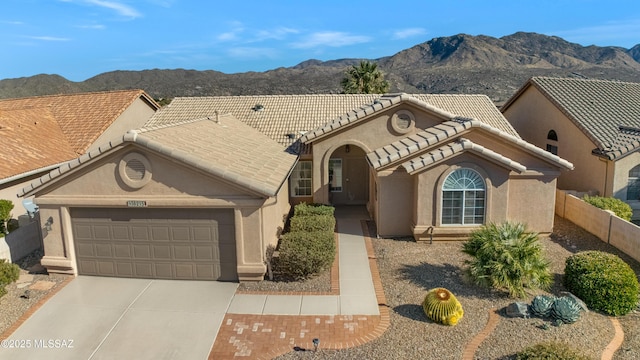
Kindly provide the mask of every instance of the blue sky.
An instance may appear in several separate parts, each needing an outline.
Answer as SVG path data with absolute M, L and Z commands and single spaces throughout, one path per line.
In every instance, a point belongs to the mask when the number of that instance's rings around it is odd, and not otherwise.
M 259 1 L 175 0 L 3 0 L 0 15 L 0 79 L 24 77 L 43 73 L 60 75 L 74 81 L 81 81 L 104 72 L 116 70 L 175 69 L 215 70 L 230 73 L 265 70 L 293 66 L 307 59 L 376 58 L 392 55 L 399 51 L 434 38 L 462 33 L 499 37 L 522 31 L 559 36 L 569 41 L 585 45 L 632 47 L 640 42 L 640 1 L 567 1 L 563 0 L 522 2 L 517 0 L 469 1 L 395 1 L 325 0 L 321 2 L 264 0 Z

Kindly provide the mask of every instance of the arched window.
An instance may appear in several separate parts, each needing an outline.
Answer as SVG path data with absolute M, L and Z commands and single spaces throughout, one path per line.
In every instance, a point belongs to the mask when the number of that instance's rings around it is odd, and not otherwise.
M 485 184 L 483 179 L 476 171 L 465 168 L 455 170 L 455 171 L 448 175 L 444 182 L 442 189 L 442 224 L 458 224 L 462 225 L 483 224 L 485 215 Z
M 627 196 L 627 200 L 640 200 L 640 165 L 637 165 L 630 170 L 628 174 Z
M 555 142 L 553 143 L 547 143 L 546 148 L 547 151 L 555 155 L 559 154 L 558 153 L 558 148 L 557 144 L 558 138 L 557 134 L 554 130 L 550 130 L 548 133 L 547 138 L 548 141 Z

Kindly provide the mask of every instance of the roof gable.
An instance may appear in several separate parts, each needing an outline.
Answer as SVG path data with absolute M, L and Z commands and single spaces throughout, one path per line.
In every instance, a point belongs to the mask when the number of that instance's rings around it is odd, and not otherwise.
M 613 159 L 637 148 L 633 141 L 627 141 L 628 137 L 620 128 L 631 128 L 640 129 L 640 83 L 635 83 L 590 79 L 539 77 L 533 77 L 503 106 L 502 112 L 512 105 L 526 89 L 532 87 L 538 90 L 588 137 L 598 148 L 597 153 Z
M 279 145 L 260 133 L 229 115 L 212 118 L 199 119 L 170 125 L 150 127 L 131 131 L 119 138 L 66 164 L 35 181 L 22 190 L 21 196 L 29 195 L 50 184 L 57 179 L 79 167 L 114 151 L 127 143 L 133 143 L 224 180 L 238 185 L 263 196 L 274 196 L 278 192 L 297 160 L 297 156 L 288 153 Z
M 143 90 L 126 90 L 105 92 L 59 95 L 0 100 L 0 127 L 5 129 L 7 138 L 12 138 L 11 142 L 2 147 L 0 154 L 2 158 L 16 157 L 18 153 L 21 158 L 12 160 L 20 164 L 10 168 L 0 165 L 0 180 L 32 170 L 67 161 L 85 152 L 92 144 L 134 101 L 141 98 L 154 109 L 160 108 Z
M 518 162 L 505 157 L 485 147 L 463 138 L 461 136 L 473 130 L 486 132 L 499 137 L 504 142 L 520 148 L 526 152 L 558 168 L 573 169 L 573 164 L 533 145 L 521 139 L 510 135 L 476 120 L 459 118 L 453 121 L 448 121 L 375 150 L 367 154 L 367 159 L 374 169 L 379 169 L 400 164 L 412 173 L 445 158 L 467 150 L 474 152 L 521 172 L 527 170 L 525 166 Z M 431 151 L 436 147 L 444 144 L 445 147 Z M 418 166 L 417 163 L 423 164 Z
M 351 111 L 300 137 L 301 142 L 307 144 L 322 138 L 336 130 L 352 126 L 374 114 L 402 103 L 409 103 L 440 118 L 444 121 L 460 118 L 474 118 L 518 138 L 518 134 L 487 97 L 483 95 L 428 95 L 390 94 L 377 99 L 372 103 Z

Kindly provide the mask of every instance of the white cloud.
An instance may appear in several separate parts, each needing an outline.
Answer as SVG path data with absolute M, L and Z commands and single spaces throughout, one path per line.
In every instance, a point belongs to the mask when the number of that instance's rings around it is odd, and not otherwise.
M 569 41 L 579 43 L 583 45 L 588 45 L 597 44 L 601 46 L 625 46 L 632 47 L 640 42 L 637 36 L 640 31 L 640 19 L 631 19 L 633 20 L 616 21 L 612 21 L 599 25 L 568 30 L 552 32 L 553 34 L 561 37 Z
M 69 41 L 72 39 L 66 38 L 57 37 L 49 36 L 27 36 L 25 37 L 33 40 L 48 41 Z
M 277 51 L 271 48 L 257 47 L 235 47 L 237 48 L 232 48 L 227 51 L 228 55 L 235 58 L 248 59 L 273 58 L 277 57 Z
M 278 40 L 282 40 L 287 36 L 291 34 L 295 34 L 299 33 L 299 30 L 291 28 L 283 27 L 277 27 L 279 28 L 268 30 L 261 30 L 257 32 L 255 41 L 261 41 L 271 39 Z
M 142 14 L 132 7 L 117 1 L 95 0 L 86 0 L 86 3 L 97 6 L 113 10 L 121 16 L 126 17 L 133 18 L 137 18 L 142 16 Z
M 396 39 L 403 39 L 416 36 L 421 36 L 427 34 L 427 33 L 426 29 L 422 28 L 408 28 L 406 29 L 402 29 L 394 32 L 393 34 L 393 38 Z
M 234 22 L 230 22 L 230 26 L 231 30 L 222 33 L 216 37 L 217 40 L 222 41 L 229 41 L 238 40 L 240 34 L 245 31 L 243 24 L 239 22 L 235 21 Z
M 0 23 L 11 25 L 24 25 L 24 22 L 20 21 L 0 21 Z
M 310 48 L 322 46 L 339 47 L 368 42 L 372 39 L 366 36 L 354 35 L 342 32 L 334 32 L 328 31 L 326 32 L 318 32 L 312 34 L 302 41 L 291 44 L 295 48 Z

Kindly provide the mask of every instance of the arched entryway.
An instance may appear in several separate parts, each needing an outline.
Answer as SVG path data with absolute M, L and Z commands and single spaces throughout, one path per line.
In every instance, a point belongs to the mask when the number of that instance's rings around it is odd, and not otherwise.
M 369 175 L 370 169 L 366 159 L 366 155 L 365 151 L 356 145 L 351 144 L 347 144 L 339 147 L 333 152 L 328 160 L 328 177 L 327 181 L 329 194 L 329 200 L 332 205 L 366 205 L 369 199 Z

